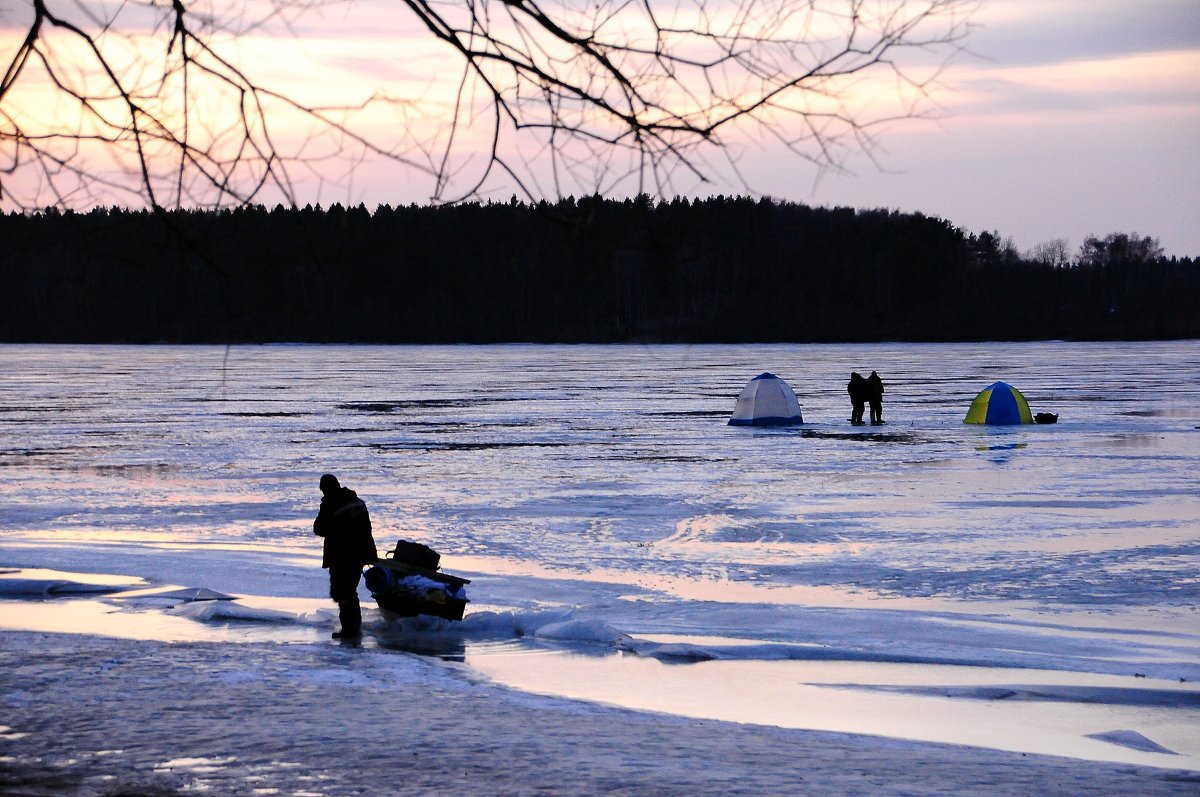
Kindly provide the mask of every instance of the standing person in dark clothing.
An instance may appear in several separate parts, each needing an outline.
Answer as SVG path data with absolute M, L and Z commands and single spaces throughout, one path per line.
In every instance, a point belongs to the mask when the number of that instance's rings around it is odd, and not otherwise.
M 873 370 L 870 376 L 865 380 L 868 388 L 867 395 L 870 407 L 871 424 L 882 424 L 882 399 L 884 391 L 884 386 L 882 381 L 877 372 Z
M 868 391 L 867 381 L 857 372 L 852 372 L 846 388 L 852 403 L 852 413 L 851 422 L 857 424 L 863 423 L 864 406 L 867 399 Z
M 314 522 L 314 533 L 324 538 L 322 567 L 329 570 L 330 596 L 339 606 L 341 629 L 332 635 L 336 640 L 360 637 L 361 613 L 358 596 L 358 587 L 364 565 L 377 561 L 377 553 L 367 506 L 354 491 L 341 486 L 337 478 L 330 473 L 321 477 L 319 486 L 323 495 L 319 513 Z

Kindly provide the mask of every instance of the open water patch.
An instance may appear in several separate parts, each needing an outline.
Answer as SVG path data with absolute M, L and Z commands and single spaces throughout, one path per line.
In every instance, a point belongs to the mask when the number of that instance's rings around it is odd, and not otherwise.
M 52 459 L 81 454 L 89 450 L 99 449 L 99 446 L 66 446 L 62 447 L 20 448 L 13 448 L 0 450 L 0 466 L 33 464 L 38 460 Z
M 1197 413 L 1196 409 L 1172 409 L 1154 408 L 1156 409 L 1122 411 L 1116 414 L 1127 417 L 1142 418 L 1191 418 L 1196 417 Z
M 680 418 L 697 417 L 707 418 L 712 417 L 728 417 L 731 411 L 725 410 L 693 410 L 691 411 L 653 411 L 639 413 L 643 416 L 648 417 L 676 417 Z
M 393 422 L 395 426 L 412 428 L 421 433 L 434 433 L 446 430 L 458 431 L 463 429 L 472 430 L 497 428 L 501 429 L 514 428 L 526 428 L 536 425 L 530 421 L 492 421 L 466 420 L 462 421 L 452 420 L 429 420 L 404 418 Z
M 1158 687 L 1138 688 L 1134 687 L 1053 685 L 1024 685 L 940 686 L 903 685 L 824 684 L 828 688 L 863 690 L 984 701 L 1030 701 L 1191 709 L 1200 709 L 1200 690 L 1169 689 Z
M 468 397 L 454 398 L 409 399 L 403 400 L 383 401 L 344 402 L 336 405 L 337 409 L 377 414 L 390 414 L 407 410 L 462 408 L 469 408 L 493 403 L 524 400 L 518 397 L 473 396 Z
M 180 465 L 162 462 L 152 463 L 129 463 L 88 465 L 80 466 L 79 470 L 88 471 L 100 475 L 134 478 L 149 476 L 162 476 L 183 471 Z
M 313 415 L 314 413 L 306 411 L 233 411 L 229 412 L 216 413 L 221 416 L 234 417 L 269 418 L 294 417 L 299 417 Z
M 864 430 L 855 432 L 833 432 L 810 429 L 800 429 L 800 436 L 807 439 L 844 440 L 859 442 L 884 443 L 894 443 L 910 445 L 930 443 L 935 441 L 912 433 L 902 433 Z
M 651 462 L 698 463 L 711 463 L 735 461 L 735 458 L 694 455 L 683 455 L 655 454 L 636 452 L 632 453 L 611 453 L 596 457 L 590 457 L 585 459 L 620 461 Z
M 452 441 L 430 442 L 407 441 L 394 443 L 363 443 L 349 444 L 355 447 L 365 447 L 382 453 L 410 451 L 429 452 L 464 452 L 531 448 L 555 448 L 573 445 L 573 443 L 557 441 L 506 441 L 484 442 L 456 442 Z
M 1105 500 L 1092 499 L 1048 498 L 1044 499 L 978 499 L 970 501 L 960 501 L 942 502 L 945 506 L 963 509 L 990 508 L 1067 509 L 1106 510 L 1140 506 L 1140 501 L 1111 499 Z

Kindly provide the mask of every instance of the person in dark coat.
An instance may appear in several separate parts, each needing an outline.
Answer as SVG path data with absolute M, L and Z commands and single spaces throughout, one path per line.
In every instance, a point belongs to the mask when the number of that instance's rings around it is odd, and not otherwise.
M 851 422 L 857 424 L 863 423 L 863 414 L 868 392 L 867 381 L 857 372 L 852 372 L 846 388 L 852 403 L 852 413 Z
M 879 424 L 883 423 L 882 414 L 882 399 L 884 391 L 884 386 L 882 381 L 876 371 L 872 371 L 870 376 L 865 380 L 867 385 L 867 399 L 870 405 L 871 424 Z
M 361 615 L 358 594 L 358 587 L 364 565 L 375 562 L 377 555 L 369 514 L 365 504 L 354 491 L 341 486 L 337 478 L 330 473 L 321 477 L 319 486 L 323 495 L 319 512 L 314 522 L 314 534 L 324 538 L 322 567 L 329 570 L 330 596 L 339 606 L 341 629 L 332 636 L 337 639 L 360 637 Z

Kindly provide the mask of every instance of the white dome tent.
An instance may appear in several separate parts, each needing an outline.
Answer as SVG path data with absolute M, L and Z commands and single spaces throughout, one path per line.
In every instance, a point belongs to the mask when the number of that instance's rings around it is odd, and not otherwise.
M 768 372 L 764 372 L 751 380 L 738 397 L 729 425 L 791 425 L 804 423 L 796 394 L 784 380 Z

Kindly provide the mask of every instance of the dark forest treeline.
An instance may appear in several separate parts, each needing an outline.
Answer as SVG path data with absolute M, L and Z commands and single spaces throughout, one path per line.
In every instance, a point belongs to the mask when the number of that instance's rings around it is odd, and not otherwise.
M 992 233 L 967 234 L 941 219 L 881 210 L 824 209 L 741 197 L 655 203 L 643 197 L 624 201 L 590 198 L 538 204 L 508 203 L 366 208 L 245 208 L 236 210 L 153 212 L 101 208 L 88 213 L 0 214 L 0 340 L 96 342 L 240 342 L 273 341 L 416 342 L 800 341 L 1200 338 L 1200 260 L 1163 258 L 1154 241 L 1120 234 L 1088 239 L 1076 258 L 1025 260 Z

